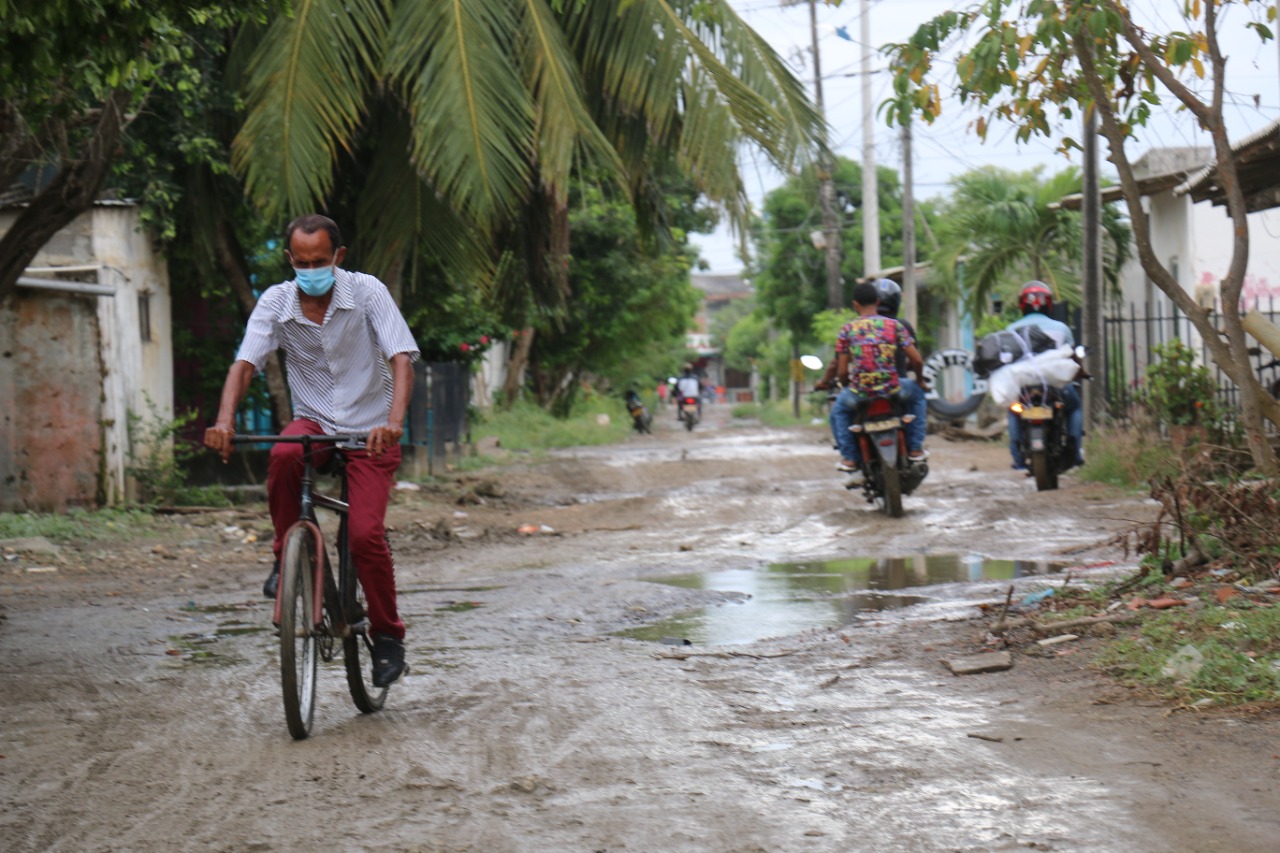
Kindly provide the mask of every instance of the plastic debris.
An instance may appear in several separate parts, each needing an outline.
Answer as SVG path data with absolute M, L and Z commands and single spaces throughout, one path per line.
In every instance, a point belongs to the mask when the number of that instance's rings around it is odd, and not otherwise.
M 1161 674 L 1180 683 L 1187 682 L 1197 674 L 1204 665 L 1204 656 L 1194 645 L 1187 644 L 1173 654 L 1162 668 Z
M 1036 592 L 1027 594 L 1021 601 L 1021 605 L 1025 606 L 1035 604 L 1040 602 L 1054 594 L 1053 588 L 1047 588 Z

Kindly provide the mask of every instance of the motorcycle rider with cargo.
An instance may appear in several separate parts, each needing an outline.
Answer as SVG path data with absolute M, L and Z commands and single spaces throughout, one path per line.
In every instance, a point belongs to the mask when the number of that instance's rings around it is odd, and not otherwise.
M 1048 335 L 1057 346 L 1075 346 L 1073 333 L 1068 325 L 1051 317 L 1053 306 L 1052 290 L 1041 281 L 1033 280 L 1025 284 L 1019 294 L 1019 307 L 1024 317 L 1007 326 L 1007 331 L 1015 332 L 1028 326 L 1035 326 Z M 1074 382 L 1060 389 L 1068 433 L 1075 442 L 1076 454 L 1075 465 L 1083 465 L 1083 412 L 1078 384 Z M 1010 411 L 1007 421 L 1010 451 L 1014 470 L 1026 470 L 1026 465 L 1019 453 L 1019 444 L 1021 440 L 1022 420 Z

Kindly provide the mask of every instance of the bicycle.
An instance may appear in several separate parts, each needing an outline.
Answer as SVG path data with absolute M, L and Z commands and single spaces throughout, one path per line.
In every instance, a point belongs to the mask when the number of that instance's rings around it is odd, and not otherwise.
M 364 714 L 382 709 L 389 688 L 375 688 L 361 661 L 362 643 L 371 662 L 373 648 L 360 585 L 348 545 L 348 501 L 343 448 L 361 447 L 366 435 L 277 435 L 273 436 L 234 436 L 233 443 L 302 443 L 304 467 L 301 483 L 300 519 L 286 532 L 280 558 L 280 572 L 273 621 L 279 627 L 281 678 L 286 725 L 294 740 L 309 736 L 314 716 L 318 661 L 332 662 L 337 640 L 341 640 L 348 687 L 356 708 Z M 317 469 L 312 460 L 313 445 L 333 445 L 332 457 L 325 465 L 341 482 L 340 499 L 314 491 Z M 338 566 L 336 581 L 315 512 L 317 506 L 339 515 L 337 540 Z

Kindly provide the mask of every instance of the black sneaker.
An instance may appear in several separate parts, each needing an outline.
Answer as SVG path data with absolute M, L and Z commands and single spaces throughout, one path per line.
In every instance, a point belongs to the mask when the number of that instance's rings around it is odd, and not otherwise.
M 404 658 L 404 646 L 402 641 L 386 635 L 376 635 L 374 641 L 372 658 L 372 684 L 378 688 L 387 687 L 408 671 Z
M 263 587 L 263 596 L 269 599 L 276 599 L 280 573 L 279 561 L 276 561 L 268 577 L 265 581 Z

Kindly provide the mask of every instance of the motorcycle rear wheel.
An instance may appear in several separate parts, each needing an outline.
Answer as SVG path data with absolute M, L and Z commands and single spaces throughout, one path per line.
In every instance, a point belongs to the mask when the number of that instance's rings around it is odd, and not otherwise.
M 1031 455 L 1031 469 L 1038 491 L 1054 490 L 1058 489 L 1058 480 L 1057 471 L 1053 466 L 1047 451 L 1033 451 Z
M 903 516 L 902 495 L 900 473 L 896 466 L 884 466 L 882 471 L 883 489 L 882 505 L 885 514 L 892 518 L 899 518 Z

